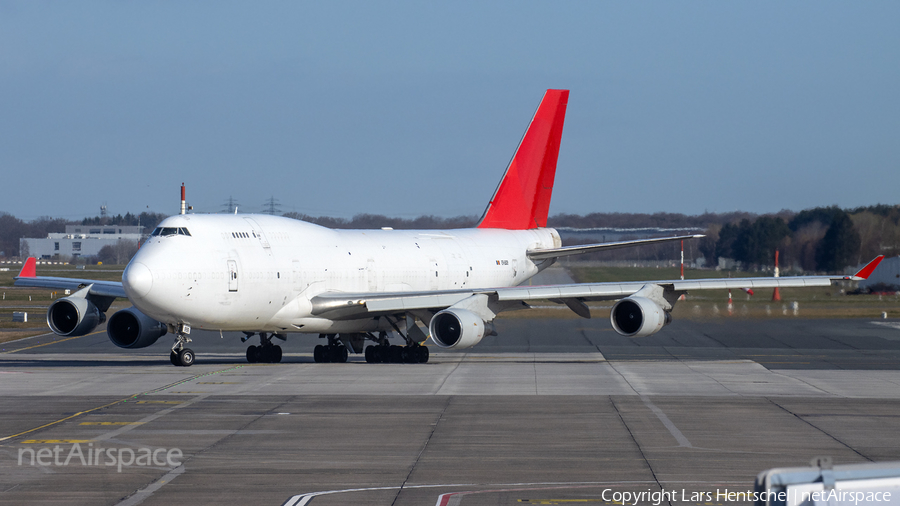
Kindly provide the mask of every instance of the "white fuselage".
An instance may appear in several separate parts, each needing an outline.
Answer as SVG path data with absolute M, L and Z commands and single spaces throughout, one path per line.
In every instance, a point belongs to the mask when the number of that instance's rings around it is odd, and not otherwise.
M 376 319 L 333 321 L 311 316 L 311 298 L 324 292 L 366 293 L 450 290 L 515 286 L 527 280 L 550 262 L 538 265 L 526 256 L 527 250 L 559 248 L 560 238 L 554 229 L 511 230 L 493 229 L 423 230 L 335 230 L 288 218 L 260 215 L 179 215 L 165 219 L 158 227 L 170 231 L 182 228 L 186 233 L 151 236 L 142 246 L 123 274 L 123 286 L 134 306 L 149 316 L 167 324 L 183 323 L 193 327 L 214 330 L 329 333 L 379 330 Z

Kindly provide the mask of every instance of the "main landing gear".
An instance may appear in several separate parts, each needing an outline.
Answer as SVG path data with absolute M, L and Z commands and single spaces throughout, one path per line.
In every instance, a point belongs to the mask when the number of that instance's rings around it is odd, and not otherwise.
M 405 346 L 379 344 L 366 347 L 365 352 L 366 363 L 424 363 L 428 362 L 429 356 L 429 351 L 427 347 L 416 344 Z
M 335 334 L 329 334 L 324 336 L 328 338 L 328 345 L 315 345 L 313 356 L 316 363 L 346 363 L 348 359 L 349 353 L 347 347 L 342 344 Z
M 398 333 L 407 341 L 407 346 L 389 345 L 387 332 L 380 332 L 377 336 L 371 333 L 338 334 L 321 334 L 319 338 L 327 338 L 329 344 L 315 346 L 313 356 L 315 363 L 343 363 L 347 362 L 350 349 L 355 353 L 360 353 L 364 351 L 366 363 L 427 363 L 429 358 L 429 351 L 427 347 L 420 345 L 397 329 Z M 363 350 L 365 339 L 375 342 L 377 344 L 368 346 Z
M 247 348 L 246 356 L 248 363 L 279 363 L 282 358 L 282 350 L 280 346 L 272 344 L 271 337 L 276 337 L 282 340 L 286 340 L 284 336 L 277 334 L 273 334 L 269 336 L 264 332 L 259 333 L 260 341 L 260 345 L 256 346 L 252 345 Z M 245 332 L 246 337 L 242 338 L 242 342 L 244 342 L 254 335 L 253 333 Z
M 385 332 L 381 332 L 377 339 L 371 338 L 379 344 L 376 346 L 369 346 L 366 350 L 366 360 L 370 363 L 427 363 L 429 359 L 429 349 L 418 342 L 423 342 L 428 338 L 421 332 L 414 319 L 407 315 L 406 320 L 406 333 L 400 329 L 398 322 L 388 316 L 386 320 L 400 337 L 405 340 L 407 346 L 388 345 Z
M 189 335 L 190 327 L 183 324 L 178 324 L 176 332 L 176 340 L 172 347 L 170 354 L 170 362 L 174 365 L 187 367 L 192 365 L 195 360 L 195 353 L 184 345 L 191 341 Z

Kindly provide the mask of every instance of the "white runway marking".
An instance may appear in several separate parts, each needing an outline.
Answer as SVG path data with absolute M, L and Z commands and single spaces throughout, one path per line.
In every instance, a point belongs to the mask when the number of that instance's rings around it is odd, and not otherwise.
M 480 490 L 466 490 L 444 493 L 438 496 L 435 506 L 459 506 L 466 495 L 473 495 L 489 493 L 508 492 L 545 491 L 547 490 L 604 487 L 630 485 L 657 484 L 654 480 L 636 480 L 634 481 L 573 482 L 546 482 L 524 483 L 488 484 L 433 484 L 402 486 L 355 488 L 325 491 L 296 495 L 287 500 L 282 506 L 305 506 L 318 496 L 360 492 L 408 489 L 484 487 Z M 723 485 L 743 485 L 743 482 L 704 481 L 666 482 L 667 485 L 697 485 L 701 486 L 710 484 Z
M 871 321 L 870 323 L 895 329 L 900 330 L 900 322 L 886 321 Z
M 362 488 L 335 490 L 310 493 L 293 496 L 284 503 L 283 506 L 304 506 L 309 503 L 312 499 L 318 496 L 357 492 L 388 490 L 400 490 L 401 486 L 393 486 L 389 487 L 382 487 Z M 423 485 L 402 487 L 412 489 L 419 488 L 454 487 L 473 486 L 469 484 L 451 485 Z
M 116 506 L 134 506 L 142 502 L 149 497 L 156 491 L 164 485 L 183 473 L 184 473 L 185 469 L 183 465 L 182 465 L 174 469 L 158 480 L 144 488 L 138 491 L 133 495 L 122 501 L 116 504 Z
M 652 403 L 649 398 L 645 396 L 641 396 L 641 399 L 646 406 L 651 410 L 670 432 L 679 444 L 680 447 L 694 448 L 689 441 L 667 416 L 665 413 Z

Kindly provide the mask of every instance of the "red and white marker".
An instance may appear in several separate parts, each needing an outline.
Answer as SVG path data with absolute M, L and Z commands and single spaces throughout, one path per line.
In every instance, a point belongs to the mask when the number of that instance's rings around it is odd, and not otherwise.
M 779 251 L 775 249 L 775 260 L 774 277 L 778 278 L 780 273 L 779 272 Z M 773 292 L 772 301 L 781 301 L 780 293 L 779 291 L 779 287 L 775 287 Z

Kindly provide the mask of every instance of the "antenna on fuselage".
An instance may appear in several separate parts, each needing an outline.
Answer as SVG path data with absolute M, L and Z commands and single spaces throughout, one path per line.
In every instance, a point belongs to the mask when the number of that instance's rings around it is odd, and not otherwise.
M 180 214 L 183 215 L 185 214 L 186 210 L 185 191 L 185 187 L 184 183 L 182 183 L 181 188 L 181 199 Z

